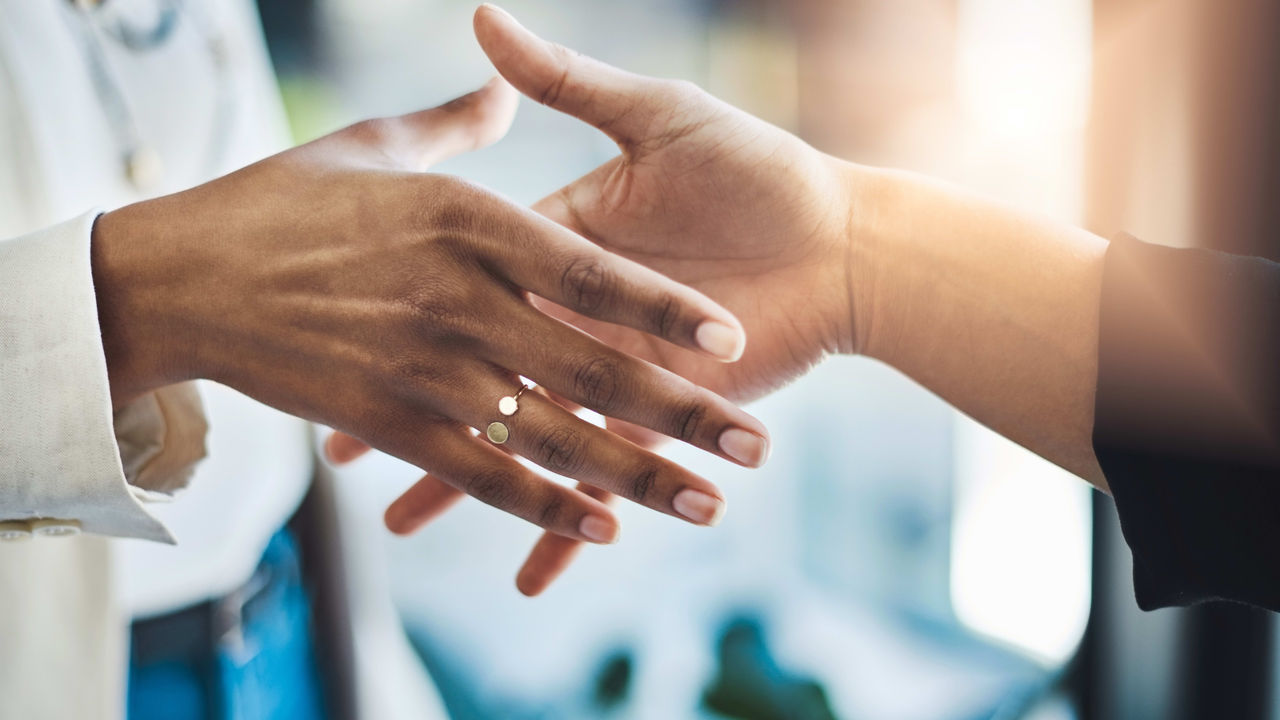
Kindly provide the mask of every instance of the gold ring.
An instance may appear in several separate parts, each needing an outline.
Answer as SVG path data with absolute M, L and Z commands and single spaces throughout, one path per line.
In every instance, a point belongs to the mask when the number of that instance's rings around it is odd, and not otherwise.
M 522 383 L 520 388 L 513 396 L 503 396 L 498 403 L 498 409 L 500 414 L 507 417 L 512 416 L 519 410 L 518 400 L 530 387 Z M 486 435 L 491 442 L 501 445 L 509 439 L 509 429 L 505 424 L 499 421 L 493 421 L 486 427 Z
M 522 394 L 528 390 L 530 387 L 522 383 L 521 388 L 512 396 L 507 396 L 503 397 L 499 400 L 498 407 L 499 412 L 504 416 L 512 416 L 519 410 L 518 401 Z
M 500 445 L 506 442 L 509 437 L 509 431 L 506 425 L 501 422 L 496 421 L 489 424 L 486 429 L 486 436 L 492 443 Z

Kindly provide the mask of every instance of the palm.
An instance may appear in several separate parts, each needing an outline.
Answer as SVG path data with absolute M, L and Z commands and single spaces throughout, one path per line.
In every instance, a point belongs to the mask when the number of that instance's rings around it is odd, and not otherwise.
M 703 292 L 732 310 L 744 324 L 749 342 L 741 362 L 725 365 L 627 328 L 598 323 L 555 307 L 547 309 L 616 347 L 663 366 L 729 398 L 740 401 L 756 398 L 804 372 L 837 342 L 816 309 L 807 305 L 817 294 L 814 283 L 843 283 L 844 260 L 825 241 L 827 219 L 842 217 L 821 199 L 837 197 L 816 155 L 793 136 L 698 92 L 682 91 L 687 98 L 648 130 L 647 139 L 623 143 L 624 154 L 539 203 L 540 210 L 615 252 L 641 262 Z

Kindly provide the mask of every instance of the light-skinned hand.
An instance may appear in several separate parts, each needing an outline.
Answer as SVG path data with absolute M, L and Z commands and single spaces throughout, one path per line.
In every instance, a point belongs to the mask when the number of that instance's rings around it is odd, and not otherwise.
M 501 74 L 525 94 L 595 126 L 617 141 L 622 155 L 535 205 L 540 212 L 612 252 L 632 258 L 721 302 L 741 319 L 751 342 L 739 363 L 720 364 L 545 301 L 540 306 L 620 350 L 642 357 L 739 402 L 780 387 L 830 352 L 857 353 L 886 363 L 1001 435 L 1107 490 L 1092 444 L 1099 350 L 1099 304 L 1107 242 L 1086 230 L 1001 204 L 934 179 L 899 171 L 870 168 L 824 155 L 787 133 L 720 102 L 690 84 L 645 78 L 618 70 L 536 38 L 501 10 L 486 5 L 475 14 L 477 38 Z M 547 533 L 519 574 L 517 584 L 525 593 L 538 593 L 564 568 L 580 544 L 572 538 Z M 430 482 L 410 492 L 393 506 L 401 523 L 434 513 Z M 650 444 L 657 436 L 615 417 L 608 427 L 639 442 Z
M 603 323 L 549 300 L 536 300 L 538 306 L 586 331 L 617 350 L 643 358 L 732 399 L 745 401 L 761 396 L 807 371 L 827 353 L 849 349 L 848 246 L 840 238 L 851 210 L 842 177 L 830 169 L 826 158 L 792 135 L 713 98 L 688 82 L 659 80 L 625 72 L 536 37 L 500 9 L 484 5 L 474 15 L 477 39 L 501 75 L 531 98 L 594 125 L 617 143 L 622 154 L 534 205 L 536 210 L 607 250 L 634 259 L 715 299 L 734 311 L 751 333 L 742 359 L 728 365 L 633 331 Z M 441 513 L 459 494 L 429 477 L 405 493 L 387 510 L 388 525 L 398 532 L 410 532 Z M 549 532 L 540 540 L 516 581 L 525 594 L 538 594 L 565 568 L 580 544 L 575 538 Z M 660 437 L 618 416 L 608 417 L 608 428 L 642 445 L 653 446 Z M 330 455 L 348 460 L 361 449 L 347 439 L 334 438 Z M 580 487 L 607 502 L 606 494 Z

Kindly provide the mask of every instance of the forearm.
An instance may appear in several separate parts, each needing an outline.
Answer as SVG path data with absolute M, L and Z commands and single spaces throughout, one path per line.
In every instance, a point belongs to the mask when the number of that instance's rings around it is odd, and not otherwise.
M 1097 370 L 1099 300 L 1106 241 L 1086 231 L 1014 210 L 917 175 L 845 165 L 843 171 L 857 190 L 848 233 L 852 349 L 895 367 L 985 425 L 1106 490 L 1091 443 Z

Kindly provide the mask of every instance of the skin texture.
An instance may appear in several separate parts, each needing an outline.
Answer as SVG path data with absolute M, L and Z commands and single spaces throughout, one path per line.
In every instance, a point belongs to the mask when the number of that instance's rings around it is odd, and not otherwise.
M 535 308 L 529 300 L 539 296 L 605 323 L 620 323 L 721 363 L 742 353 L 742 330 L 734 316 L 704 295 L 604 249 L 536 214 L 453 177 L 424 172 L 435 161 L 494 141 L 504 134 L 514 112 L 516 93 L 497 78 L 483 89 L 439 108 L 394 118 L 366 121 L 190 190 L 123 208 L 100 217 L 92 241 L 94 276 L 113 398 L 118 405 L 161 385 L 196 378 L 211 378 L 285 412 L 326 424 L 429 471 L 438 482 L 569 538 L 604 543 L 615 541 L 619 527 L 611 511 L 594 496 L 548 481 L 510 457 L 515 452 L 549 469 L 697 524 L 715 524 L 723 510 L 723 496 L 714 485 L 664 458 L 574 416 L 541 392 L 525 392 L 515 416 L 498 415 L 498 399 L 516 393 L 522 375 L 570 401 L 680 439 L 741 464 L 759 465 L 768 447 L 761 424 L 722 398 L 659 366 L 619 352 Z M 510 440 L 500 448 L 473 434 L 498 419 L 510 427 Z
M 823 155 L 796 138 L 714 99 L 692 85 L 637 76 L 542 41 L 497 8 L 483 6 L 475 14 L 476 37 L 500 73 L 525 95 L 598 127 L 618 143 L 620 156 L 536 204 L 536 210 L 611 251 L 636 260 L 716 299 L 741 319 L 751 340 L 741 360 L 728 366 L 543 301 L 540 306 L 619 349 L 654 362 L 736 401 L 748 400 L 781 387 L 831 352 L 864 354 L 891 364 L 979 421 L 1106 490 L 1091 444 L 1102 262 L 1107 243 L 1093 234 L 1018 212 L 921 177 L 861 167 Z M 564 569 L 581 546 L 575 539 L 548 532 L 538 543 L 516 579 L 521 592 L 537 595 Z M 387 521 L 393 528 L 412 529 L 438 514 L 457 493 L 427 477 L 390 507 Z M 657 437 L 615 418 L 608 427 L 641 443 L 651 444 Z

